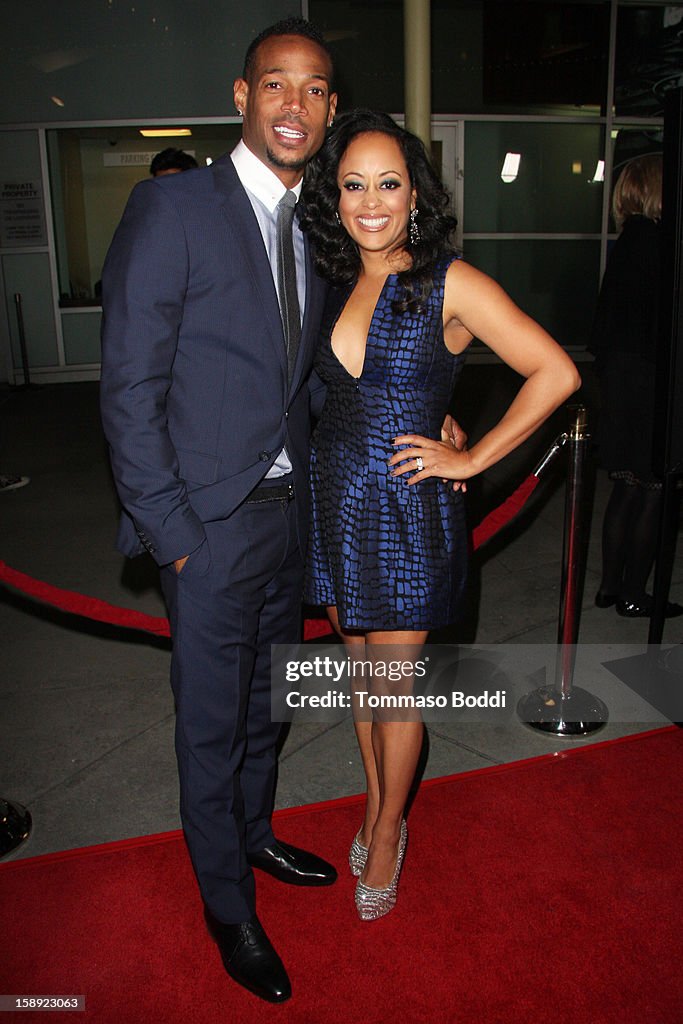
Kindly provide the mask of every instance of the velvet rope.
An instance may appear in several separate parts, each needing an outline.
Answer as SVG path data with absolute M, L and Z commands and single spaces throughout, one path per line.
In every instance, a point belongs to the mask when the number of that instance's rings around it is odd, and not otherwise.
M 539 477 L 531 473 L 507 500 L 486 516 L 478 526 L 472 531 L 472 549 L 476 550 L 488 541 L 519 513 L 539 483 Z
M 171 636 L 168 619 L 116 606 L 95 598 L 84 596 L 79 593 L 56 587 L 18 571 L 0 561 L 0 582 L 6 583 L 14 589 L 36 600 L 65 612 L 117 626 L 145 631 L 163 637 Z
M 65 612 L 120 627 L 144 631 L 163 637 L 170 637 L 169 621 L 164 618 L 113 605 L 102 600 L 57 587 L 22 573 L 0 561 L 0 582 L 27 596 Z M 474 530 L 472 536 L 472 546 L 475 551 L 488 541 L 520 511 L 539 483 L 539 478 L 532 473 L 505 502 L 487 516 Z M 330 634 L 331 630 L 328 618 L 310 619 L 304 621 L 304 641 Z

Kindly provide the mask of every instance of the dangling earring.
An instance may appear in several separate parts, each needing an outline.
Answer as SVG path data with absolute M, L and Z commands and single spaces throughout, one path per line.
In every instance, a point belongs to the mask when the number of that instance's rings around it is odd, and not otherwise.
M 342 224 L 341 220 L 339 216 L 338 211 L 335 211 L 335 218 L 336 224 L 342 231 L 343 237 L 340 243 L 340 251 L 347 251 L 347 244 L 349 239 L 347 234 Z
M 411 210 L 409 220 L 409 239 L 411 244 L 415 245 L 419 242 L 421 235 L 417 222 L 418 211 L 417 206 Z

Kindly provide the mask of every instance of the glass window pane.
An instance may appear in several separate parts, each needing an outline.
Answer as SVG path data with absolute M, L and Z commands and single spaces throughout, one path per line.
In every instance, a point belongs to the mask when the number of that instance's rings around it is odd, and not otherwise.
M 144 139 L 135 127 L 110 127 L 54 130 L 47 132 L 61 306 L 99 305 L 101 271 L 105 256 L 131 190 L 137 182 L 147 177 L 151 156 L 169 146 L 180 148 L 194 156 L 200 166 L 232 149 L 240 136 L 240 125 L 200 125 L 191 127 L 191 137 Z
M 601 163 L 603 148 L 603 128 L 589 125 L 536 124 L 507 122 L 495 123 L 471 123 L 465 129 L 464 214 L 464 232 L 536 232 L 595 233 L 600 231 L 602 198 Z M 506 154 L 519 155 L 518 168 L 515 161 L 505 166 Z
M 615 76 L 615 107 L 617 116 L 663 116 L 663 97 L 668 90 L 680 86 L 683 64 L 683 6 L 679 4 L 630 4 L 619 5 L 617 28 Z
M 483 3 L 483 97 L 486 108 L 498 111 L 518 111 L 549 110 L 559 107 L 592 107 L 598 110 L 605 107 L 609 30 L 609 3 L 508 2 L 501 1 Z
M 254 0 L 239 6 L 230 0 L 197 3 L 186 0 L 71 0 L 64 4 L 49 0 L 34 0 L 30 3 L 3 3 L 0 37 L 0 123 L 99 121 L 112 119 L 223 116 L 234 113 L 231 82 L 241 73 L 244 54 L 249 43 L 262 28 L 293 12 L 295 6 L 278 0 Z
M 403 0 L 384 0 L 372 3 L 354 0 L 309 0 L 309 18 L 322 30 L 335 60 L 335 85 L 340 101 L 340 110 L 361 106 L 397 113 L 404 110 L 403 49 Z
M 101 322 L 101 313 L 97 311 L 82 313 L 76 311 L 62 314 L 62 327 L 65 361 L 67 365 L 99 363 L 101 358 L 100 334 Z
M 575 115 L 580 106 L 596 112 L 605 107 L 609 24 L 609 3 L 604 0 L 558 3 L 505 0 L 431 0 L 432 100 L 434 113 L 516 112 L 541 113 L 568 111 Z M 371 5 L 361 0 L 309 0 L 310 18 L 322 28 L 333 52 L 337 68 L 339 93 L 343 107 L 368 106 L 393 112 L 404 111 L 403 52 L 403 0 L 378 0 Z
M 540 323 L 563 345 L 585 345 L 588 340 L 599 284 L 600 242 L 588 240 L 564 241 L 523 240 L 506 241 L 466 240 L 464 255 L 466 260 L 495 279 L 522 309 Z
M 59 362 L 53 307 L 49 257 L 47 253 L 22 253 L 18 254 L 5 254 L 2 258 L 2 271 L 4 279 L 7 318 L 9 323 L 13 364 L 19 370 L 22 366 L 22 359 L 15 296 L 20 294 L 29 367 L 53 366 Z

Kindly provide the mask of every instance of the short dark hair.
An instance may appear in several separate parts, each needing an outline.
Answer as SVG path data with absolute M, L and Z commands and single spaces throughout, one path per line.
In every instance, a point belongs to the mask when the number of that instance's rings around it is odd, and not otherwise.
M 298 17 L 291 17 L 279 21 L 265 29 L 254 38 L 246 51 L 242 77 L 248 81 L 254 65 L 256 52 L 263 42 L 272 37 L 290 35 L 302 36 L 317 44 L 325 53 L 329 60 L 333 71 L 334 65 L 332 54 L 320 30 L 304 18 Z
M 198 167 L 197 161 L 189 154 L 178 148 L 170 147 L 156 154 L 150 165 L 150 174 L 153 176 L 161 172 L 176 169 L 182 172 L 188 170 Z
M 402 151 L 416 196 L 418 239 L 414 241 L 407 240 L 405 247 L 412 259 L 412 266 L 398 275 L 404 290 L 404 297 L 395 304 L 395 312 L 418 312 L 423 309 L 432 289 L 434 264 L 440 257 L 456 253 L 450 238 L 458 222 L 448 211 L 450 197 L 436 172 L 421 140 L 398 125 L 388 114 L 365 109 L 347 111 L 337 117 L 320 151 L 308 164 L 299 208 L 301 225 L 308 233 L 313 244 L 314 259 L 318 272 L 337 285 L 349 285 L 355 282 L 362 267 L 358 246 L 348 235 L 337 216 L 340 194 L 337 178 L 339 164 L 350 143 L 360 134 L 379 133 L 395 138 Z

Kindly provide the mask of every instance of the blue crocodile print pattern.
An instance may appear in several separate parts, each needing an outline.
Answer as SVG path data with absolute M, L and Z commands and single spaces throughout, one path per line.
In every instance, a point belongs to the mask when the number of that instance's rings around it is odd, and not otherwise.
M 336 606 L 342 628 L 365 630 L 423 630 L 446 626 L 458 617 L 465 584 L 468 546 L 463 495 L 434 477 L 409 487 L 405 477 L 392 477 L 387 461 L 395 450 L 391 443 L 397 435 L 414 432 L 437 439 L 465 356 L 453 356 L 444 345 L 442 319 L 445 278 L 452 257 L 435 265 L 433 289 L 423 313 L 394 314 L 392 303 L 402 292 L 396 274 L 387 278 L 372 317 L 361 376 L 353 378 L 336 357 L 331 346 L 331 336 L 349 292 L 333 294 L 325 316 L 315 368 L 328 389 L 325 404 L 311 443 L 312 525 L 307 564 L 305 599 L 312 604 Z

